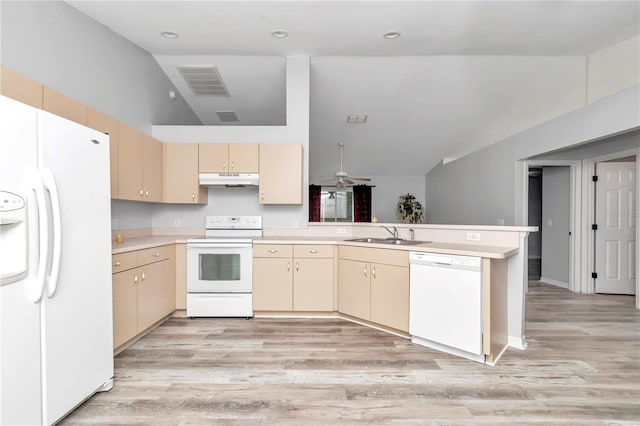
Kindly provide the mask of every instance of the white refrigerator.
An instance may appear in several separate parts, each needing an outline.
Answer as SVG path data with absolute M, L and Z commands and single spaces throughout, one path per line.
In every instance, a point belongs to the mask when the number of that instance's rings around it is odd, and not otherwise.
M 54 115 L 0 96 L 0 425 L 21 425 L 54 424 L 96 392 L 110 390 L 113 383 L 111 263 L 109 162 L 109 136 Z

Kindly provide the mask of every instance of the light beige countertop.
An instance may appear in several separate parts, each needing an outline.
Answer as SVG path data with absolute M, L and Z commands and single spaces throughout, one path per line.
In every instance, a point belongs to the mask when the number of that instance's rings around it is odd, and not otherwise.
M 377 248 L 410 251 L 417 251 L 455 255 L 476 256 L 480 257 L 502 259 L 510 257 L 517 253 L 519 249 L 515 247 L 491 246 L 475 244 L 446 243 L 442 242 L 427 242 L 423 244 L 409 245 L 395 245 L 345 241 L 354 237 L 339 238 L 333 237 L 322 237 L 270 236 L 254 240 L 254 244 L 336 244 L 363 247 Z
M 186 239 L 195 238 L 198 236 L 188 235 L 149 235 L 145 236 L 127 238 L 123 243 L 117 243 L 112 240 L 112 254 L 117 254 L 132 251 L 150 248 L 179 243 L 186 243 Z

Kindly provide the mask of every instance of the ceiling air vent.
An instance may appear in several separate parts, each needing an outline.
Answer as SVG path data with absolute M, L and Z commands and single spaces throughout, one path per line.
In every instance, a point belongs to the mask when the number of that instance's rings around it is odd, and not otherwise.
M 196 97 L 228 97 L 229 93 L 216 67 L 210 66 L 180 66 L 176 67 Z
M 238 122 L 239 120 L 235 112 L 233 111 L 216 111 L 216 113 L 221 122 Z

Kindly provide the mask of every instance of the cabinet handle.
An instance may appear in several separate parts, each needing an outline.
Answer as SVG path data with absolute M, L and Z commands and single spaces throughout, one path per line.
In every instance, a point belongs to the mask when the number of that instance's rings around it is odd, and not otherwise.
M 287 262 L 287 271 L 290 271 L 290 262 Z
M 144 272 L 142 272 L 141 275 L 141 280 L 144 281 L 146 277 Z
M 223 171 L 226 171 L 226 168 L 227 166 L 225 161 L 223 161 Z
M 234 169 L 234 162 L 231 162 L 231 171 L 235 170 Z
M 315 254 L 319 252 L 319 250 L 313 249 L 312 250 L 308 250 L 309 252 L 310 253 Z
M 151 256 L 155 257 L 159 257 L 160 255 L 160 253 L 158 252 L 156 252 Z
M 375 266 L 372 266 L 372 277 L 375 278 L 376 278 L 376 271 Z
M 134 275 L 134 284 L 137 284 L 138 282 L 138 277 L 137 273 L 135 274 Z
M 299 270 L 299 263 L 300 262 L 296 261 L 296 272 L 300 271 Z
M 262 191 L 261 194 L 261 200 L 264 201 L 264 197 L 265 197 L 264 191 Z
M 276 249 L 269 249 L 268 252 L 271 253 L 276 253 L 279 251 Z
M 148 197 L 149 195 L 149 190 L 145 190 L 145 197 Z
M 121 265 L 121 262 L 119 261 L 115 261 L 117 262 L 111 263 L 113 264 L 111 265 L 116 267 Z
M 192 192 L 191 197 L 193 202 L 194 200 L 195 202 L 195 192 Z
M 368 276 L 367 266 L 365 264 L 364 269 L 364 275 L 365 277 Z
M 142 197 L 144 193 L 142 188 L 140 186 L 139 188 L 139 196 Z

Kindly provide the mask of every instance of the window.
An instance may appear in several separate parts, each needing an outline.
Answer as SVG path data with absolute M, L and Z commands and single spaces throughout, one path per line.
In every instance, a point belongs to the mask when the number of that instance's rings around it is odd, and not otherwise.
M 323 186 L 321 189 L 320 212 L 320 222 L 353 222 L 353 191 L 351 187 L 331 187 Z

